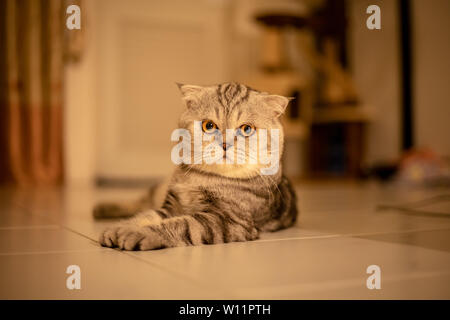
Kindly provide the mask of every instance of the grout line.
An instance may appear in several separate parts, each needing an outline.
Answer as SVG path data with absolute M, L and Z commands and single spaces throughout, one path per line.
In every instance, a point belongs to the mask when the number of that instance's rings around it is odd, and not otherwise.
M 363 233 L 359 233 L 344 235 L 347 236 L 353 237 L 370 236 L 375 235 L 394 234 L 401 234 L 419 232 L 438 231 L 450 230 L 450 226 L 446 226 L 448 227 L 436 228 L 423 228 L 407 230 L 396 231 L 382 232 Z
M 61 227 L 58 225 L 33 225 L 31 226 L 12 226 L 0 227 L 0 231 L 3 230 L 13 230 L 30 229 L 57 229 Z
M 56 222 L 57 223 L 56 225 L 63 229 L 67 230 L 68 231 L 74 233 L 87 239 L 95 242 L 98 243 L 98 241 L 94 239 L 93 239 L 86 235 L 72 229 L 68 227 L 61 223 L 57 222 Z M 27 207 L 19 203 L 16 203 L 16 204 L 28 213 L 39 217 L 44 217 L 44 214 L 40 213 L 34 213 Z
M 19 202 L 13 201 L 17 207 L 23 210 L 28 217 L 37 217 L 44 218 L 50 222 L 54 223 L 58 223 L 52 219 L 48 219 L 50 218 L 46 215 L 40 212 L 40 210 L 35 211 L 37 212 L 32 211 L 32 209 L 26 206 Z
M 296 240 L 300 240 L 319 239 L 332 238 L 337 237 L 341 237 L 346 235 L 338 234 L 332 234 L 328 235 L 319 235 L 313 236 L 293 237 L 286 238 L 268 239 L 259 239 L 252 242 L 273 242 L 277 241 Z
M 101 248 L 94 248 L 92 249 L 69 250 L 54 250 L 50 251 L 22 252 L 2 253 L 0 253 L 0 256 L 7 256 L 28 255 L 35 255 L 54 254 L 73 253 L 92 252 L 96 252 L 101 251 Z
M 450 225 L 449 227 L 435 228 L 416 229 L 396 231 L 373 232 L 365 233 L 352 233 L 344 234 L 346 233 L 339 234 L 319 235 L 315 236 L 293 237 L 288 238 L 266 239 L 260 239 L 252 242 L 272 242 L 276 241 L 295 240 L 323 239 L 329 238 L 348 237 L 374 236 L 375 235 L 399 234 L 419 232 L 435 231 L 439 231 L 450 230 Z
M 94 242 L 99 245 L 99 244 L 98 240 L 94 239 L 89 236 L 77 231 L 62 224 L 60 224 L 60 227 L 65 230 L 71 232 L 89 240 Z

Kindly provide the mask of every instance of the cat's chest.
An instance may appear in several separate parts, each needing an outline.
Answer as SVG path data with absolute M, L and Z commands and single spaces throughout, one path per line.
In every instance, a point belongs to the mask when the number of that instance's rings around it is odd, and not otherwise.
M 178 187 L 177 190 L 178 197 L 180 204 L 183 208 L 185 214 L 191 214 L 201 211 L 205 212 L 210 211 L 243 211 L 251 213 L 257 211 L 266 211 L 270 208 L 271 197 L 269 193 L 262 192 L 260 189 L 243 186 L 214 185 L 206 186 L 191 186 Z

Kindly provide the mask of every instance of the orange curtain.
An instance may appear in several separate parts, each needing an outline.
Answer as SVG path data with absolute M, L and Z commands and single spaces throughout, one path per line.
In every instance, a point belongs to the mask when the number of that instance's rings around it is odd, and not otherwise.
M 7 76 L 6 83 L 5 98 L 2 102 L 2 140 L 3 145 L 2 152 L 6 153 L 2 162 L 3 178 L 11 180 L 21 185 L 48 185 L 63 183 L 63 135 L 62 126 L 63 104 L 63 85 L 64 73 L 63 66 L 64 56 L 65 10 L 64 1 L 56 0 L 7 0 L 2 3 L 2 22 L 6 28 L 2 31 L 6 44 L 6 53 L 1 57 L 7 62 L 2 64 L 6 71 Z

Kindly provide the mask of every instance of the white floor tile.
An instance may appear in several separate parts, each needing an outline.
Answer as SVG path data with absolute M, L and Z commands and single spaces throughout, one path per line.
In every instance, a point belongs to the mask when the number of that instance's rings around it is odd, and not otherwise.
M 373 264 L 381 266 L 383 278 L 395 280 L 397 277 L 408 280 L 408 275 L 415 279 L 432 272 L 434 276 L 450 271 L 450 253 L 410 246 L 348 237 L 332 238 L 240 243 L 199 247 L 178 248 L 149 252 L 135 252 L 134 254 L 168 269 L 174 270 L 208 283 L 212 283 L 219 287 L 225 288 L 240 298 L 253 299 L 262 299 L 283 298 L 294 299 L 307 297 L 312 287 L 318 295 L 325 296 L 329 289 L 357 287 L 370 294 L 371 290 L 366 289 L 366 268 Z M 446 298 L 450 298 L 450 289 L 439 287 L 436 292 L 446 292 Z M 380 297 L 393 295 L 386 287 Z M 349 294 L 340 296 L 327 296 L 327 298 L 348 298 Z M 410 293 L 406 289 L 403 293 L 404 297 L 408 297 Z M 420 288 L 415 295 L 420 296 Z M 440 285 L 447 287 L 447 282 Z
M 100 247 L 96 241 L 101 230 L 116 221 L 97 221 L 92 218 L 92 207 L 100 201 L 131 200 L 142 194 L 146 190 L 99 189 L 85 188 L 26 190 L 0 189 L 0 298 L 50 299 L 93 298 L 158 299 L 237 298 L 256 299 L 260 298 L 311 299 L 379 298 L 388 299 L 450 299 L 450 273 L 450 219 L 444 217 L 414 216 L 404 214 L 396 210 L 376 211 L 378 204 L 402 205 L 450 192 L 446 190 L 407 189 L 370 183 L 354 184 L 318 184 L 297 186 L 300 212 L 299 220 L 295 227 L 273 233 L 263 233 L 258 241 L 220 245 L 176 248 L 145 252 L 123 252 Z M 82 269 L 82 291 L 71 291 L 65 288 L 65 268 L 71 264 L 78 264 Z M 368 290 L 366 286 L 366 267 L 372 264 L 380 265 L 382 272 L 382 290 Z M 448 213 L 448 203 L 432 204 L 424 209 Z
M 219 290 L 206 289 L 192 281 L 181 278 L 120 252 L 110 249 L 105 249 L 99 252 L 79 252 L 33 255 L 15 255 L 1 257 L 0 270 L 0 299 L 186 299 L 217 298 L 223 295 Z M 66 286 L 67 279 L 70 275 L 66 273 L 68 265 L 76 265 L 80 267 L 81 273 L 81 290 L 69 290 Z

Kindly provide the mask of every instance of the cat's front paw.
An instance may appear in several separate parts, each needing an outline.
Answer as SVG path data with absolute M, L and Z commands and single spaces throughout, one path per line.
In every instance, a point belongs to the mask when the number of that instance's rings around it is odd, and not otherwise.
M 142 227 L 131 225 L 120 225 L 118 226 L 108 228 L 101 233 L 99 241 L 102 246 L 111 247 L 117 247 L 123 250 L 150 250 L 164 247 L 163 241 L 158 234 L 146 227 Z

